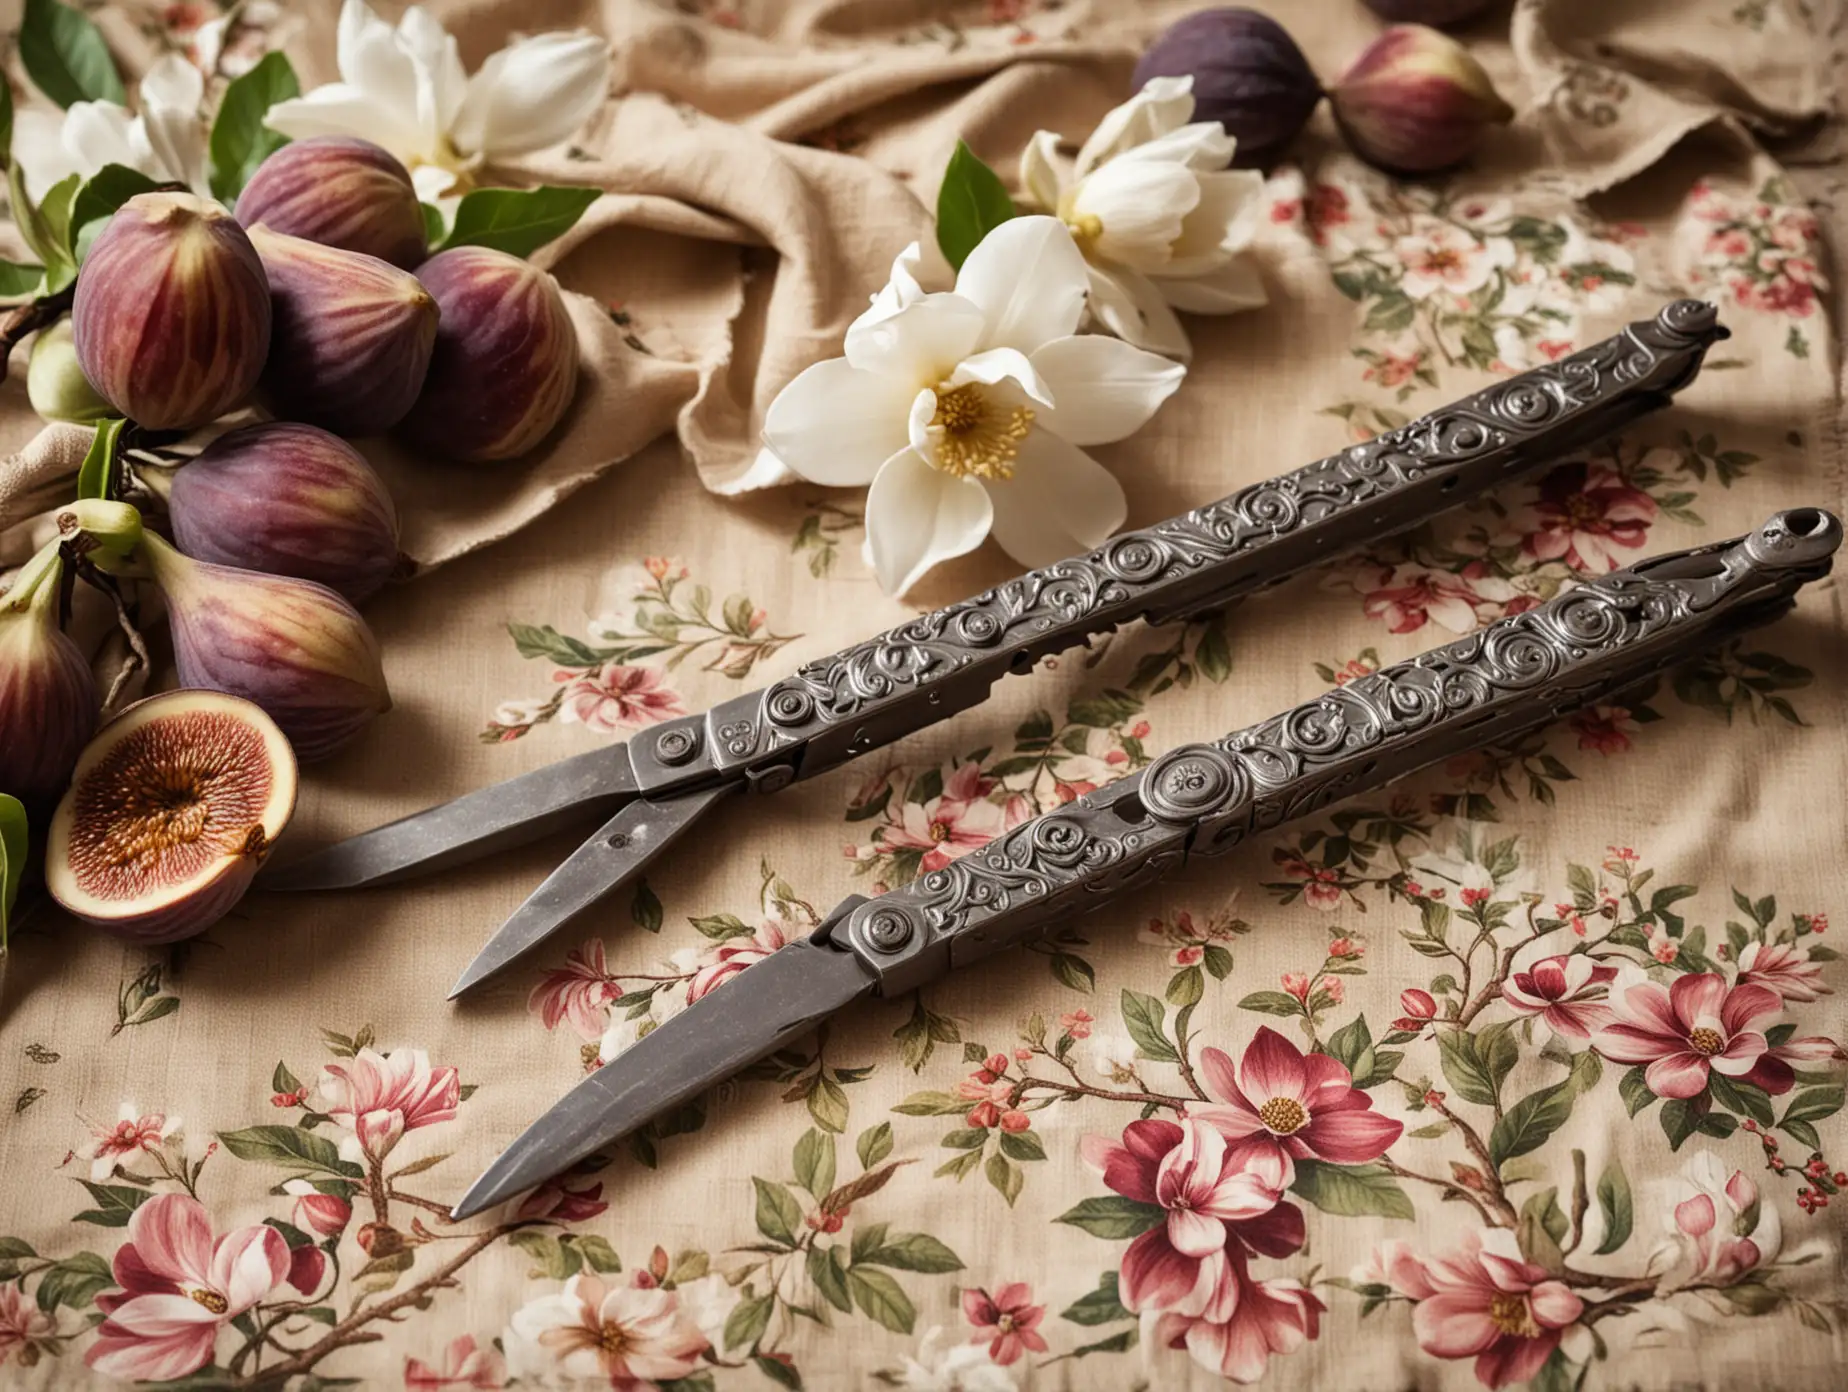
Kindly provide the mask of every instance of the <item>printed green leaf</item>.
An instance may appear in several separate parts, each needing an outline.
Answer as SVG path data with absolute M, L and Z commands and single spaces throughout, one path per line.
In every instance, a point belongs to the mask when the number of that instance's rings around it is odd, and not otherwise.
M 1216 615 L 1204 623 L 1194 659 L 1196 668 L 1202 676 L 1216 683 L 1223 683 L 1231 675 L 1232 659 L 1226 633 L 1225 615 Z
M 1131 692 L 1113 688 L 1086 696 L 1073 699 L 1068 705 L 1068 717 L 1073 724 L 1108 730 L 1142 711 L 1144 702 Z
M 22 1239 L 10 1236 L 0 1236 L 0 1282 L 11 1281 L 20 1274 L 19 1264 L 22 1259 L 34 1259 L 37 1255 L 36 1250 L 28 1243 Z
M 7 950 L 9 923 L 27 865 L 29 838 L 28 821 L 23 804 L 11 794 L 0 793 L 0 958 Z
M 288 138 L 263 123 L 271 106 L 300 96 L 299 80 L 287 58 L 281 52 L 271 52 L 227 86 L 209 135 L 210 186 L 215 196 L 231 205 L 266 157 L 286 143 Z
M 1078 1358 L 1093 1353 L 1113 1353 L 1126 1351 L 1136 1346 L 1139 1335 L 1138 1328 L 1133 1326 L 1103 1340 L 1079 1346 L 1073 1350 L 1071 1356 Z
M 1326 1042 L 1326 1052 L 1353 1073 L 1360 1056 L 1373 1045 L 1371 1033 L 1363 1015 L 1333 1033 Z
M 1069 988 L 1088 993 L 1095 988 L 1095 972 L 1090 963 L 1082 957 L 1072 953 L 1055 951 L 1050 956 L 1050 968 L 1056 979 Z
M 960 1115 L 969 1111 L 972 1105 L 968 1100 L 944 1091 L 925 1090 L 913 1093 L 891 1109 L 898 1114 L 917 1116 L 944 1115 Z
M 774 1356 L 755 1352 L 751 1357 L 752 1364 L 767 1378 L 778 1386 L 798 1392 L 803 1386 L 801 1375 L 788 1359 L 788 1354 Z M 656 1384 L 665 1392 L 711 1392 L 713 1385 L 710 1372 L 699 1375 L 707 1379 L 704 1390 L 691 1387 L 692 1378 L 673 1380 Z
M 1267 990 L 1250 993 L 1239 1001 L 1239 1008 L 1277 1016 L 1298 1016 L 1303 1014 L 1302 1003 L 1295 997 L 1284 992 Z
M 857 1262 L 923 1273 L 945 1273 L 963 1269 L 964 1264 L 955 1252 L 937 1238 L 923 1233 L 901 1233 L 880 1244 L 862 1256 L 856 1257 Z
M 946 168 L 937 201 L 937 241 L 940 249 L 952 268 L 957 270 L 992 229 L 1018 214 L 999 176 L 959 140 Z
M 37 1302 L 41 1311 L 49 1316 L 62 1304 L 77 1310 L 89 1305 L 99 1292 L 115 1284 L 109 1263 L 99 1255 L 88 1251 L 81 1251 L 57 1262 L 42 1274 L 37 1293 Z
M 1377 1164 L 1343 1166 L 1312 1160 L 1298 1160 L 1291 1191 L 1322 1211 L 1341 1216 L 1371 1215 L 1410 1220 L 1416 1216 L 1414 1206 L 1397 1181 L 1384 1167 Z
M 80 101 L 108 101 L 125 106 L 126 94 L 102 34 L 86 15 L 55 0 L 26 0 L 18 43 L 19 55 L 29 77 L 44 95 L 64 109 Z
M 105 1227 L 124 1227 L 135 1210 L 154 1195 L 151 1191 L 131 1186 L 99 1184 L 83 1179 L 82 1184 L 98 1207 L 78 1213 L 73 1220 Z
M 993 1187 L 1002 1195 L 1011 1208 L 1016 1201 L 1024 1185 L 1024 1175 L 1018 1166 L 1012 1163 L 998 1151 L 989 1155 L 985 1167 L 985 1176 Z
M 818 1076 L 806 1099 L 810 1115 L 817 1125 L 830 1132 L 840 1134 L 845 1131 L 850 1112 L 849 1102 L 843 1089 L 831 1078 L 825 1075 Z
M 1098 1238 L 1117 1240 L 1132 1238 L 1166 1221 L 1166 1211 L 1158 1205 L 1136 1201 L 1116 1194 L 1085 1199 L 1054 1220 L 1080 1228 Z
M 802 1220 L 800 1206 L 784 1185 L 753 1176 L 756 1195 L 755 1225 L 764 1236 L 788 1246 L 795 1246 L 797 1228 Z
M 728 1318 L 721 1336 L 725 1347 L 728 1351 L 754 1347 L 767 1328 L 775 1303 L 774 1294 L 742 1300 Z
M 573 1234 L 566 1240 L 578 1249 L 587 1265 L 594 1271 L 600 1273 L 621 1272 L 622 1266 L 619 1256 L 607 1239 L 597 1234 Z
M 1529 1153 L 1544 1144 L 1570 1116 L 1575 1092 L 1568 1082 L 1539 1090 L 1521 1099 L 1496 1122 L 1490 1134 L 1488 1145 L 1491 1161 L 1499 1170 L 1506 1160 Z
M 124 418 L 116 417 L 103 420 L 96 425 L 91 444 L 79 468 L 76 486 L 78 499 L 106 499 L 114 479 L 114 466 L 119 438 L 126 424 Z
M 910 1299 L 892 1276 L 876 1268 L 856 1266 L 847 1271 L 848 1286 L 854 1301 L 862 1311 L 882 1326 L 897 1333 L 911 1334 L 917 1313 Z
M 663 907 L 658 897 L 644 879 L 638 882 L 631 904 L 631 920 L 638 927 L 652 933 L 659 933 L 663 924 Z
M 833 1188 L 836 1171 L 836 1151 L 833 1137 L 811 1127 L 797 1140 L 793 1155 L 793 1169 L 796 1180 L 812 1195 L 818 1198 L 824 1196 Z
M 1513 1034 L 1513 1026 L 1510 1021 L 1487 1026 L 1476 1034 L 1475 1051 L 1495 1093 L 1499 1096 L 1501 1086 L 1518 1060 L 1520 1048 Z
M 540 1232 L 528 1230 L 514 1234 L 509 1239 L 512 1244 L 532 1257 L 537 1265 L 529 1271 L 530 1277 L 563 1280 L 578 1273 L 582 1263 L 581 1253 L 563 1245 L 553 1236 Z
M 1121 1304 L 1117 1271 L 1106 1271 L 1101 1275 L 1098 1287 L 1062 1311 L 1061 1318 L 1085 1326 L 1095 1326 L 1135 1317 Z
M 1164 1035 L 1165 1007 L 1154 997 L 1124 987 L 1121 998 L 1121 1013 L 1127 1031 L 1145 1056 L 1154 1061 L 1175 1062 L 1178 1056 Z
M 850 1313 L 852 1308 L 851 1299 L 847 1284 L 847 1273 L 841 1259 L 838 1246 L 818 1247 L 810 1248 L 806 1260 L 807 1272 L 812 1282 L 828 1302 L 843 1313 Z
M 999 1148 L 1002 1154 L 1019 1161 L 1043 1161 L 1047 1159 L 1046 1151 L 1039 1137 L 1030 1130 L 1016 1133 L 1001 1131 L 999 1138 Z
M 894 1145 L 893 1131 L 890 1122 L 882 1122 L 862 1132 L 856 1143 L 856 1152 L 863 1170 L 870 1170 L 891 1153 Z
M 1658 1099 L 1648 1085 L 1646 1079 L 1646 1066 L 1637 1065 L 1627 1070 L 1619 1082 L 1619 1090 L 1630 1116 L 1634 1116 Z
M 1230 951 L 1216 944 L 1207 944 L 1203 950 L 1203 964 L 1215 980 L 1224 981 L 1233 969 L 1233 957 Z
M 524 258 L 571 229 L 602 192 L 597 188 L 546 186 L 528 190 L 478 189 L 464 196 L 456 209 L 453 225 L 443 245 L 445 249 L 462 246 L 485 246 Z
M 1594 1255 L 1608 1255 L 1620 1249 L 1629 1238 L 1633 1230 L 1634 1210 L 1631 1187 L 1620 1160 L 1614 1153 L 1599 1178 L 1596 1188 L 1596 1195 L 1603 1221 L 1604 1233 Z
M 236 1131 L 218 1133 L 220 1142 L 238 1159 L 272 1162 L 299 1168 L 304 1167 L 320 1170 L 334 1175 L 355 1178 L 363 1177 L 364 1171 L 359 1164 L 342 1159 L 334 1143 L 299 1127 L 275 1125 L 260 1125 Z
M 1454 1092 L 1465 1100 L 1481 1105 L 1494 1105 L 1498 1099 L 1498 1089 L 1484 1061 L 1478 1052 L 1475 1039 L 1467 1030 L 1456 1028 L 1441 1028 L 1437 1033 L 1442 1069 Z

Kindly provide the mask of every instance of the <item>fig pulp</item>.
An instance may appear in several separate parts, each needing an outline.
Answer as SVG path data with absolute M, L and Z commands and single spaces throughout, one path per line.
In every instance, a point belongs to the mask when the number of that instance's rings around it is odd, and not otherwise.
M 77 918 L 143 944 L 169 942 L 200 933 L 239 902 L 293 812 L 297 786 L 296 763 L 281 729 L 252 703 L 223 693 L 181 689 L 136 702 L 101 730 L 85 750 L 50 825 L 46 859 L 47 884 L 55 899 Z
M 375 257 L 410 271 L 428 256 L 424 215 L 408 171 L 391 153 L 368 141 L 348 136 L 318 136 L 285 144 L 263 162 L 237 199 L 235 216 L 247 229 L 262 224 L 276 232 Z

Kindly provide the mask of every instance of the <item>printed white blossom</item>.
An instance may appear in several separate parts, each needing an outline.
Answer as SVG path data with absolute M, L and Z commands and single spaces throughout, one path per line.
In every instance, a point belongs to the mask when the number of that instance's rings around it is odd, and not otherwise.
M 991 532 L 1008 554 L 1027 566 L 1042 566 L 1097 545 L 1123 524 L 1127 506 L 1120 483 L 1079 447 L 1120 440 L 1140 428 L 1183 379 L 1183 367 L 1109 337 L 1076 335 L 1087 292 L 1086 264 L 1065 227 L 1055 218 L 1034 216 L 1002 222 L 967 258 L 950 293 L 926 293 L 900 260 L 893 280 L 846 333 L 845 356 L 811 366 L 780 392 L 766 414 L 764 439 L 781 461 L 805 479 L 830 486 L 871 485 L 866 508 L 867 552 L 882 587 L 901 594 L 932 566 L 973 549 Z
M 1113 1081 L 1126 1083 L 1135 1075 L 1136 1047 L 1133 1041 L 1124 1036 L 1104 1034 L 1093 1037 L 1090 1048 L 1093 1065 L 1098 1072 Z
M 946 1342 L 945 1330 L 934 1325 L 924 1332 L 916 1358 L 906 1355 L 900 1367 L 883 1371 L 880 1379 L 909 1392 L 1015 1392 L 1017 1384 L 1008 1372 L 991 1361 L 985 1348 L 978 1344 Z
M 472 77 L 464 73 L 455 39 L 420 6 L 410 7 L 394 29 L 360 0 L 346 0 L 338 24 L 337 65 L 342 79 L 271 107 L 265 119 L 270 127 L 295 139 L 324 135 L 358 136 L 385 147 L 409 168 L 420 196 L 430 200 L 456 190 L 457 183 L 486 164 L 561 143 L 596 111 L 607 93 L 611 63 L 608 42 L 587 32 L 549 33 L 523 39 L 492 55 Z
M 1140 347 L 1186 359 L 1191 346 L 1174 310 L 1221 315 L 1264 305 L 1267 296 L 1255 267 L 1246 255 L 1263 211 L 1263 178 L 1255 171 L 1229 169 L 1236 143 L 1217 121 L 1193 122 L 1192 77 L 1160 77 L 1104 117 L 1068 169 L 1058 155 L 1060 136 L 1039 130 L 1021 155 L 1020 182 L 1030 198 L 1070 226 L 1088 265 L 1092 313 L 1115 334 Z
M 137 116 L 113 101 L 81 101 L 59 114 L 28 106 L 16 112 L 14 147 L 31 197 L 39 201 L 50 188 L 74 172 L 87 180 L 109 163 L 130 167 L 160 182 L 180 182 L 202 197 L 211 197 L 206 169 L 208 136 L 200 111 L 204 80 L 198 69 L 177 55 L 167 55 L 153 65 L 139 83 Z

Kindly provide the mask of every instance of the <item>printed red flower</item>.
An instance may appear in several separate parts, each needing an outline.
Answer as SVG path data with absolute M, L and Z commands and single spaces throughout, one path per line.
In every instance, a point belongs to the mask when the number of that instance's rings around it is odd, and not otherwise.
M 968 1322 L 977 1329 L 970 1343 L 988 1342 L 988 1355 L 994 1363 L 1005 1366 L 1017 1362 L 1024 1352 L 1045 1352 L 1049 1346 L 1037 1329 L 1045 1315 L 1045 1306 L 1032 1303 L 1032 1290 L 1025 1282 L 1013 1282 L 999 1288 L 993 1295 L 981 1287 L 962 1291 L 962 1307 Z
M 1186 944 L 1175 949 L 1171 955 L 1171 961 L 1174 966 L 1183 968 L 1195 965 L 1202 961 L 1204 956 L 1204 947 L 1198 944 Z
M 1600 1028 L 1592 1041 L 1598 1052 L 1615 1062 L 1647 1065 L 1645 1080 L 1652 1093 L 1665 1098 L 1686 1099 L 1703 1092 L 1713 1069 L 1729 1077 L 1750 1079 L 1770 1047 L 1763 1033 L 1749 1027 L 1758 1017 L 1779 1012 L 1783 1005 L 1777 993 L 1754 983 L 1730 987 L 1719 973 L 1682 974 L 1668 987 L 1630 974 L 1613 986 L 1608 999 L 1615 1021 Z
M 1301 1001 L 1306 1002 L 1311 988 L 1310 978 L 1304 973 L 1284 973 L 1280 979 L 1284 991 Z
M 169 1119 L 164 1113 L 139 1114 L 139 1108 L 125 1102 L 121 1106 L 116 1124 L 91 1124 L 92 1140 L 77 1153 L 91 1161 L 91 1180 L 99 1183 L 110 1178 L 118 1165 L 132 1165 L 141 1156 L 152 1157 L 167 1140 L 179 1132 L 181 1123 L 178 1117 Z
M 1089 1037 L 1095 1019 L 1088 1012 L 1081 1009 L 1060 1016 L 1062 1029 L 1074 1039 L 1083 1039 Z
M 1319 1336 L 1319 1317 L 1326 1309 L 1322 1301 L 1299 1283 L 1290 1279 L 1253 1280 L 1242 1252 L 1233 1251 L 1225 1265 L 1218 1289 L 1205 1310 L 1197 1316 L 1165 1311 L 1151 1321 L 1145 1316 L 1148 1341 L 1154 1346 L 1186 1350 L 1196 1364 L 1242 1385 L 1260 1381 L 1272 1354 L 1286 1354 Z
M 1363 608 L 1368 617 L 1382 619 L 1393 633 L 1413 633 L 1433 620 L 1454 633 L 1471 633 L 1478 625 L 1477 605 L 1485 598 L 1468 577 L 1406 561 L 1389 569 L 1378 568 L 1370 586 L 1363 586 Z
M 1639 728 L 1626 707 L 1611 705 L 1597 705 L 1582 709 L 1568 722 L 1578 736 L 1578 747 L 1583 750 L 1594 750 L 1607 756 L 1628 751 Z
M 1324 912 L 1331 911 L 1340 905 L 1343 895 L 1337 872 L 1329 867 L 1314 865 L 1300 857 L 1280 853 L 1279 862 L 1284 872 L 1294 878 L 1302 881 L 1302 897 L 1306 904 Z
M 1317 184 L 1309 191 L 1305 201 L 1306 220 L 1310 226 L 1312 239 L 1318 244 L 1323 244 L 1330 229 L 1348 224 L 1350 220 L 1350 201 L 1345 191 L 1335 185 Z
M 1194 1116 L 1212 1124 L 1232 1140 L 1262 1139 L 1295 1158 L 1316 1158 L 1339 1164 L 1359 1164 L 1379 1159 L 1401 1135 L 1404 1123 L 1376 1114 L 1366 1093 L 1353 1087 L 1350 1072 L 1327 1054 L 1304 1054 L 1275 1030 L 1259 1028 L 1236 1071 L 1228 1054 L 1211 1046 L 1201 1052 L 1205 1089 L 1216 1104 L 1194 1108 Z
M 400 1048 L 382 1056 L 368 1047 L 349 1060 L 327 1066 L 318 1086 L 328 1115 L 352 1133 L 342 1150 L 362 1151 L 372 1159 L 383 1159 L 405 1132 L 454 1119 L 460 1098 L 458 1072 L 453 1066 L 432 1067 L 424 1050 Z
M 666 686 L 666 676 L 660 669 L 612 662 L 582 672 L 563 668 L 554 674 L 554 681 L 569 684 L 561 700 L 560 719 L 566 723 L 579 723 L 598 733 L 611 733 L 619 729 L 650 725 L 687 713 L 680 695 Z
M 1465 887 L 1460 890 L 1460 899 L 1465 908 L 1474 908 L 1488 901 L 1491 897 L 1491 890 L 1485 888 Z
M 774 952 L 796 936 L 781 919 L 768 919 L 749 937 L 736 937 L 723 941 L 715 951 L 711 960 L 699 969 L 688 984 L 687 1003 L 692 1004 L 751 965 Z
M 621 994 L 620 987 L 610 980 L 605 961 L 605 948 L 601 939 L 590 939 L 568 953 L 564 967 L 549 970 L 529 995 L 528 1008 L 540 1014 L 546 1030 L 551 1030 L 567 1018 L 585 1040 L 599 1039 L 608 1023 L 605 1007 Z
M 162 1381 L 187 1376 L 212 1360 L 219 1329 L 273 1293 L 289 1276 L 292 1256 L 281 1232 L 263 1225 L 247 1226 L 215 1239 L 205 1206 L 185 1194 L 158 1194 L 139 1206 L 128 1220 L 128 1239 L 113 1257 L 113 1275 L 119 1291 L 100 1294 L 95 1303 L 107 1315 L 84 1362 L 105 1375 L 124 1380 Z
M 292 1218 L 295 1226 L 323 1237 L 339 1236 L 351 1220 L 352 1208 L 350 1202 L 336 1194 L 326 1194 L 319 1191 L 306 1179 L 291 1179 L 282 1184 L 284 1191 L 296 1197 Z
M 1833 991 L 1822 983 L 1822 965 L 1811 958 L 1808 949 L 1798 944 L 1753 942 L 1740 955 L 1738 980 L 1743 984 L 1757 984 L 1775 991 L 1784 1001 L 1811 1002 Z
M 1603 463 L 1574 462 L 1555 467 L 1541 480 L 1532 510 L 1532 523 L 1521 543 L 1527 554 L 1541 561 L 1563 559 L 1572 569 L 1599 574 L 1617 569 L 1622 562 L 1619 551 L 1640 548 L 1660 510 L 1652 497 L 1627 483 L 1614 469 Z
M 56 1323 L 37 1307 L 37 1303 L 24 1295 L 23 1282 L 19 1285 L 8 1284 L 0 1285 L 0 1368 L 16 1350 L 20 1352 L 19 1365 L 28 1368 L 36 1362 L 40 1349 L 36 1342 L 56 1334 Z
M 968 762 L 957 766 L 946 780 L 941 795 L 921 803 L 904 803 L 896 819 L 881 830 L 885 849 L 905 848 L 924 851 L 919 867 L 923 873 L 942 868 L 960 856 L 983 845 L 1006 828 L 1001 810 L 985 799 L 994 786 L 993 781 L 983 777 L 979 764 Z
M 1316 990 L 1327 998 L 1330 1003 L 1339 1004 L 1343 1002 L 1345 994 L 1344 982 L 1338 977 L 1324 974 L 1316 984 Z
M 1758 1186 L 1740 1171 L 1728 1171 L 1712 1152 L 1704 1150 L 1685 1164 L 1678 1183 L 1694 1193 L 1674 1205 L 1674 1227 L 1685 1243 L 1681 1270 L 1668 1272 L 1664 1287 L 1675 1288 L 1693 1283 L 1727 1286 L 1778 1253 L 1782 1235 L 1775 1204 L 1761 1204 Z
M 1502 1000 L 1519 1015 L 1538 1016 L 1555 1031 L 1583 1038 L 1611 1023 L 1614 1018 L 1609 1008 L 1602 1003 L 1607 984 L 1617 976 L 1616 968 L 1599 965 L 1583 954 L 1549 956 L 1511 974 L 1502 986 Z
M 407 1392 L 438 1392 L 447 1388 L 466 1388 L 478 1392 L 495 1392 L 506 1385 L 506 1371 L 503 1357 L 492 1347 L 478 1347 L 473 1336 L 463 1335 L 452 1341 L 444 1351 L 441 1367 L 433 1367 L 417 1358 L 406 1358 L 403 1381 Z
M 1359 958 L 1365 954 L 1365 946 L 1347 937 L 1338 937 L 1330 941 L 1327 950 L 1327 956 L 1332 959 L 1340 959 Z
M 1432 1020 L 1436 1016 L 1437 1003 L 1432 994 L 1420 988 L 1409 988 L 1401 992 L 1400 1007 L 1404 1013 L 1400 1020 L 1393 1022 L 1396 1029 L 1416 1029 Z
M 1129 1123 L 1120 1142 L 1090 1134 L 1080 1143 L 1083 1158 L 1102 1173 L 1105 1184 L 1117 1194 L 1164 1209 L 1164 1222 L 1138 1236 L 1124 1253 L 1121 1269 L 1122 1298 L 1126 1308 L 1201 1313 L 1218 1290 L 1228 1247 L 1242 1225 L 1256 1224 L 1248 1234 L 1262 1251 L 1271 1251 L 1293 1231 L 1300 1245 L 1301 1213 L 1279 1201 L 1295 1172 L 1286 1152 L 1265 1144 L 1231 1144 L 1217 1127 L 1189 1117 L 1179 1123 L 1152 1119 Z
M 520 1204 L 517 1214 L 520 1219 L 547 1218 L 564 1223 L 582 1221 L 602 1214 L 610 1207 L 601 1197 L 603 1186 L 601 1182 L 594 1182 L 581 1189 L 570 1189 L 564 1182 L 563 1177 L 553 1177 L 535 1190 Z

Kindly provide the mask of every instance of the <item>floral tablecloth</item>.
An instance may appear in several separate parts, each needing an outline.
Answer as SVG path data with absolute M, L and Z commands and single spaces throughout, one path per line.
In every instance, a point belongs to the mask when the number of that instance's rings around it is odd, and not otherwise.
M 1523 116 L 1472 173 L 1400 185 L 1357 164 L 1319 124 L 1267 181 L 1260 250 L 1268 308 L 1194 321 L 1190 378 L 1145 432 L 1103 451 L 1143 524 L 1331 451 L 1692 292 L 1717 300 L 1734 334 L 1673 410 L 1521 484 L 1227 615 L 1170 629 L 1134 629 L 1005 684 L 984 707 L 775 798 L 732 802 L 587 932 L 454 1007 L 442 995 L 482 939 L 575 841 L 568 836 L 420 883 L 343 897 L 255 896 L 203 938 L 168 951 L 130 949 L 41 911 L 21 927 L 0 996 L 0 1385 L 47 1389 L 143 1380 L 188 1386 L 1020 1388 L 1620 1388 L 1839 1387 L 1845 1362 L 1843 972 L 1829 930 L 1843 921 L 1848 668 L 1839 585 L 1817 586 L 1787 621 L 1516 746 L 1468 757 L 1122 900 L 1049 941 L 895 1000 L 870 1002 L 523 1201 L 457 1225 L 446 1208 L 495 1153 L 586 1070 L 807 928 L 841 895 L 897 885 L 1187 739 L 1209 737 L 1649 553 L 1736 534 L 1783 505 L 1844 505 L 1835 322 L 1826 270 L 1832 168 L 1780 168 L 1759 141 L 1797 138 L 1793 159 L 1830 154 L 1803 121 L 1826 99 L 1835 7 L 1792 0 L 1524 2 L 1467 30 Z M 396 708 L 308 781 L 291 840 L 312 845 L 738 694 L 916 611 L 879 594 L 861 558 L 861 496 L 801 486 L 719 498 L 663 439 L 515 531 L 374 604 Z M 1035 124 L 1076 137 L 1124 92 L 1129 59 L 1110 45 L 1186 8 L 1079 0 L 510 6 L 475 0 L 442 10 L 469 33 L 592 22 L 631 47 L 618 107 L 667 95 L 847 162 L 874 159 L 928 199 L 958 131 L 1006 170 Z M 1274 6 L 1328 74 L 1377 26 L 1361 5 Z M 566 285 L 620 298 L 622 238 L 579 242 L 558 265 Z M 1010 573 L 992 548 L 936 572 L 910 600 L 933 607 Z M 644 306 L 614 306 L 632 350 L 690 361 L 698 353 Z M 142 42 L 185 46 L 197 5 L 133 11 Z M 687 75 L 742 53 L 763 83 L 731 94 Z M 30 434 L 18 364 L 1 401 L 13 435 Z M 760 283 L 776 258 L 730 246 L 734 272 Z

